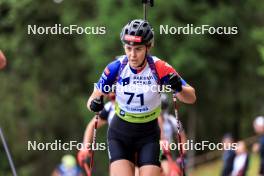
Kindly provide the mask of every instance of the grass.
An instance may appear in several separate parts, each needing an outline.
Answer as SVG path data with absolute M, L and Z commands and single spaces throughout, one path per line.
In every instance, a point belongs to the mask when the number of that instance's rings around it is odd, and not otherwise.
M 219 160 L 213 161 L 203 165 L 201 165 L 193 169 L 188 175 L 191 176 L 216 176 L 221 174 L 222 162 L 220 158 Z M 247 175 L 249 176 L 253 176 L 257 175 L 260 161 L 259 162 L 259 157 L 255 154 L 251 154 L 250 157 L 248 170 Z

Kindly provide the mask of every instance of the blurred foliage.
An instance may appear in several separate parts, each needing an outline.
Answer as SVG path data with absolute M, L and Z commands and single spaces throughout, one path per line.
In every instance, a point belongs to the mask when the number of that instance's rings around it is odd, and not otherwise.
M 35 140 L 41 142 L 52 142 L 59 139 L 65 142 L 72 140 L 81 141 L 86 124 L 93 115 L 86 110 L 86 101 L 93 88 L 93 83 L 97 81 L 104 67 L 118 55 L 123 54 L 122 46 L 119 40 L 119 34 L 123 25 L 130 19 L 142 18 L 142 10 L 141 1 L 103 0 L 94 1 L 88 0 L 63 1 L 59 3 L 51 0 L 45 1 L 19 0 L 0 0 L 0 47 L 8 59 L 8 67 L 0 72 L 0 125 L 3 129 L 20 175 L 48 175 L 59 162 L 62 155 L 69 152 L 73 154 L 77 151 L 27 151 L 27 140 Z M 242 1 L 212 1 L 172 0 L 170 1 L 156 1 L 154 8 L 149 9 L 148 18 L 155 30 L 155 46 L 152 51 L 153 54 L 169 62 L 196 90 L 198 100 L 195 106 L 182 106 L 181 116 L 185 125 L 190 118 L 189 114 L 190 110 L 195 111 L 196 125 L 196 141 L 205 140 L 218 141 L 225 132 L 232 132 L 237 139 L 252 135 L 252 121 L 255 116 L 264 113 L 263 101 L 264 97 L 264 37 L 263 22 L 264 2 L 256 0 Z M 106 26 L 106 35 L 27 35 L 27 25 L 52 26 L 56 24 L 69 25 L 74 24 L 82 26 Z M 159 35 L 159 28 L 161 24 L 173 26 L 186 26 L 186 24 L 193 24 L 197 26 L 205 24 L 215 26 L 237 26 L 239 30 L 238 35 Z M 101 169 L 96 169 L 97 175 L 107 175 L 108 166 L 106 152 L 98 152 L 98 164 Z M 7 175 L 11 173 L 6 157 L 1 157 L 0 168 L 0 175 Z M 105 139 L 106 130 L 99 130 L 99 139 Z M 0 152 L 1 156 L 6 156 L 1 148 Z

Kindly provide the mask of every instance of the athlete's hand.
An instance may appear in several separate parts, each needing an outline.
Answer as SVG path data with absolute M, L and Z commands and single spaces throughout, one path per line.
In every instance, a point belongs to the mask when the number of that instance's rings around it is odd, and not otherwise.
M 174 73 L 172 73 L 168 75 L 169 79 L 169 85 L 171 85 L 171 89 L 177 91 L 177 92 L 181 92 L 182 90 L 182 82 L 180 76 Z
M 90 105 L 90 109 L 94 112 L 98 112 L 102 110 L 104 107 L 103 96 L 99 97 L 101 98 L 97 98 L 92 100 Z
M 89 166 L 90 165 L 91 155 L 92 155 L 90 150 L 87 149 L 83 149 L 79 151 L 77 155 L 77 159 L 80 166 L 83 167 L 83 166 L 86 162 Z

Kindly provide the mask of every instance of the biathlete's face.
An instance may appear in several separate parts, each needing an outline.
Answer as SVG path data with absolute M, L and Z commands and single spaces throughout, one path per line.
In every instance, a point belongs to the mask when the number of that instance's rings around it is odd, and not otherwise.
M 143 62 L 147 51 L 148 50 L 147 46 L 143 45 L 136 45 L 134 46 L 125 44 L 124 46 L 125 52 L 128 58 L 129 65 L 134 68 L 137 68 L 142 65 Z

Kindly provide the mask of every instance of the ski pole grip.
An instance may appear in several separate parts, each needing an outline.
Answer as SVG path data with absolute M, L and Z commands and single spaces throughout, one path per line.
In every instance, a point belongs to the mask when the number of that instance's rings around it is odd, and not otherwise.
M 152 8 L 154 5 L 154 0 L 142 0 L 143 5 L 144 4 L 149 4 Z

